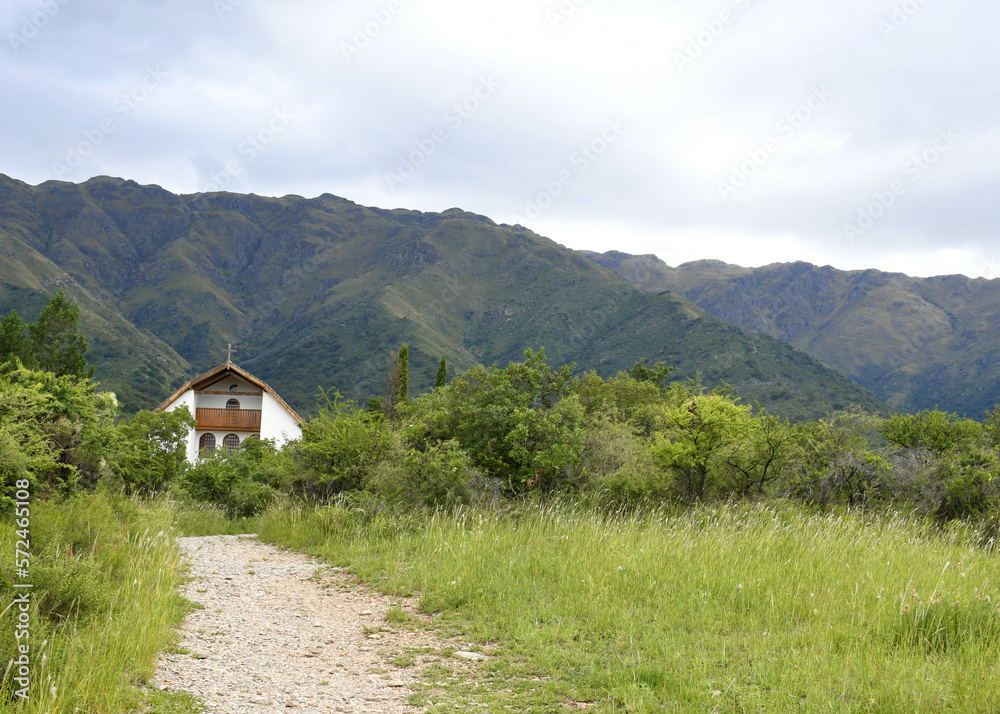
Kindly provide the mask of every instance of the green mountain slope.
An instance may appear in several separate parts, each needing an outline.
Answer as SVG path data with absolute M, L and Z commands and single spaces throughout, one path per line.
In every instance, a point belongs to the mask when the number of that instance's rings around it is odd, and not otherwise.
M 413 391 L 431 388 L 442 353 L 456 374 L 478 363 L 501 363 L 521 357 L 525 348 L 545 346 L 550 363 L 574 362 L 607 376 L 642 359 L 679 365 L 681 378 L 701 375 L 706 384 L 731 381 L 743 396 L 793 418 L 815 417 L 854 402 L 877 409 L 879 401 L 845 377 L 769 336 L 748 335 L 674 294 L 648 294 L 569 249 L 518 227 L 498 226 L 489 219 L 455 209 L 438 214 L 365 208 L 335 196 L 269 198 L 228 194 L 177 196 L 156 187 L 101 176 L 79 185 L 52 181 L 33 188 L 0 176 L 0 227 L 18 241 L 15 253 L 37 255 L 70 276 L 87 295 L 126 322 L 156 336 L 190 364 L 176 363 L 178 374 L 219 364 L 227 341 L 238 345 L 237 362 L 273 385 L 296 408 L 308 413 L 318 387 L 336 387 L 344 394 L 363 399 L 383 392 L 388 351 L 406 340 L 410 345 L 410 381 Z M 13 296 L 1 306 L 21 304 Z M 170 394 L 165 384 L 156 396 Z
M 750 269 L 714 261 L 699 261 L 671 268 L 654 256 L 633 256 L 615 252 L 585 255 L 647 291 L 673 290 L 734 325 L 781 339 L 849 376 L 897 409 L 912 410 L 937 407 L 979 419 L 1000 400 L 1000 280 L 971 279 L 960 275 L 923 279 L 872 270 L 847 272 L 805 263 L 779 264 Z
M 6 232 L 0 230 L 0 306 L 5 315 L 13 308 L 24 318 L 33 322 L 55 292 L 62 288 L 80 307 L 80 325 L 89 342 L 88 360 L 98 368 L 95 377 L 105 388 L 116 392 L 123 409 L 129 412 L 144 408 L 152 408 L 162 400 L 162 393 L 177 388 L 191 370 L 190 364 L 158 338 L 138 328 L 92 295 L 75 280 L 43 256 Z

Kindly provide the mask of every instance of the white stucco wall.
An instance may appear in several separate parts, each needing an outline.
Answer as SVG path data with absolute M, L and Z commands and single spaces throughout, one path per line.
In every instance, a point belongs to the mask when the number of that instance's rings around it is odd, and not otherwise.
M 262 410 L 262 397 L 238 393 L 224 395 L 204 394 L 197 395 L 197 406 L 201 408 L 220 409 L 225 409 L 227 404 L 230 399 L 237 399 L 242 410 Z
M 273 439 L 279 448 L 289 441 L 300 439 L 301 429 L 298 423 L 279 402 L 269 394 L 264 393 L 262 401 L 261 439 Z

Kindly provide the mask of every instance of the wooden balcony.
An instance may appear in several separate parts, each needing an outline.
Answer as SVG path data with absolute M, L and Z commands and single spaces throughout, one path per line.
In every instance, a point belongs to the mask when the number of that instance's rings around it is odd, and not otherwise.
M 261 410 L 223 409 L 198 408 L 196 416 L 198 430 L 211 430 L 259 433 L 261 428 Z

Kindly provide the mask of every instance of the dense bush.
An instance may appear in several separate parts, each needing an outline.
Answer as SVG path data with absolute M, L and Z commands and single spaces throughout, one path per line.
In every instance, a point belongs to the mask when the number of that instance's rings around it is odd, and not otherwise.
M 392 453 L 396 440 L 390 425 L 381 412 L 359 409 L 353 401 L 343 399 L 336 391 L 322 393 L 319 414 L 303 426 L 302 440 L 293 446 L 294 461 L 297 467 L 286 485 L 296 494 L 322 499 L 328 499 L 338 493 L 362 488 L 375 467 Z
M 114 420 L 118 408 L 113 395 L 99 392 L 88 380 L 73 376 L 63 376 L 14 366 L 0 372 L 0 506 L 7 510 L 14 482 L 20 479 L 29 480 L 34 495 L 70 493 L 78 486 L 89 487 L 94 485 L 108 468 L 108 457 L 116 451 L 118 435 Z
M 256 515 L 266 509 L 275 498 L 276 492 L 269 482 L 279 477 L 281 469 L 275 469 L 279 456 L 273 442 L 252 437 L 244 440 L 238 450 L 232 453 L 221 449 L 211 454 L 203 454 L 200 461 L 186 471 L 182 481 L 182 490 L 196 501 L 213 503 L 221 506 L 228 518 L 246 518 Z
M 426 451 L 410 449 L 380 463 L 367 483 L 370 490 L 392 501 L 432 506 L 441 505 L 470 504 L 479 496 L 485 495 L 482 489 L 481 475 L 472 465 L 470 456 L 463 450 L 457 441 L 452 440 L 430 446 Z

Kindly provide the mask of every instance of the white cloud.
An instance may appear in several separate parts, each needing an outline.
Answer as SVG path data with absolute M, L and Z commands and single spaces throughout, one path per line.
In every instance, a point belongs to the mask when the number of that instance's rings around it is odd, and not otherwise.
M 438 210 L 458 205 L 502 221 L 519 214 L 565 171 L 571 179 L 530 227 L 576 247 L 664 253 L 668 262 L 705 257 L 750 264 L 803 259 L 843 267 L 976 274 L 980 263 L 995 253 L 996 215 L 1000 58 L 992 31 L 1000 11 L 982 0 L 962 4 L 924 3 L 902 23 L 888 0 L 808 4 L 791 0 L 692 0 L 667 4 L 650 0 L 512 0 L 491 4 L 438 0 L 292 0 L 283 3 L 225 0 L 233 9 L 220 17 L 209 0 L 156 0 L 138 5 L 96 0 L 67 0 L 22 43 L 11 44 L 42 5 L 36 0 L 15 0 L 0 11 L 3 45 L 0 171 L 35 184 L 53 177 L 53 166 L 151 67 L 161 65 L 171 77 L 110 133 L 69 178 L 113 173 L 180 192 L 201 191 L 232 159 L 243 162 L 229 189 L 273 195 L 335 193 L 368 205 Z M 845 240 L 843 226 L 895 180 L 908 180 L 905 165 L 945 128 L 954 128 L 960 138 L 858 241 Z M 238 148 L 283 107 L 297 118 L 249 164 Z M 448 133 L 405 183 L 389 186 L 384 176 L 442 126 Z M 485 75 L 501 87 L 457 127 L 444 121 L 448 109 L 468 96 Z M 718 184 L 770 140 L 778 146 L 727 201 L 721 198 Z M 580 147 L 598 140 L 606 122 L 618 120 L 629 128 L 581 170 Z M 803 106 L 818 86 L 834 95 L 789 134 L 780 122 Z M 677 56 L 697 55 L 680 70 Z

